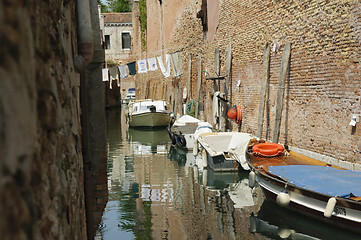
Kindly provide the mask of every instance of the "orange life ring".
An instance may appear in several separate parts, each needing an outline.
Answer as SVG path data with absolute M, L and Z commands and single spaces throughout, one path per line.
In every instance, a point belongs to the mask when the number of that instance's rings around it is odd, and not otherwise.
M 257 155 L 269 157 L 277 156 L 281 154 L 284 150 L 284 148 L 282 145 L 274 143 L 261 143 L 256 145 L 255 144 L 252 148 L 254 154 L 255 153 Z
M 237 124 L 240 124 L 242 119 L 242 110 L 240 106 L 237 106 L 236 108 L 237 112 L 237 116 L 236 121 Z

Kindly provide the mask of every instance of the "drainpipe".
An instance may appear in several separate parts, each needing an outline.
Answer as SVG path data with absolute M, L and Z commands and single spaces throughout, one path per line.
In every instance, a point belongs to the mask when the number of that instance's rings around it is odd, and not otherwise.
M 89 130 L 88 109 L 88 93 L 87 89 L 88 85 L 88 79 L 86 75 L 87 67 L 90 63 L 93 57 L 94 48 L 93 41 L 93 33 L 91 21 L 91 17 L 89 0 L 77 0 L 77 10 L 78 30 L 77 34 L 78 38 L 78 54 L 74 58 L 74 65 L 75 69 L 80 75 L 80 105 L 82 113 L 81 116 L 82 138 L 82 148 L 84 179 L 85 208 L 87 239 L 93 239 L 95 235 L 93 228 L 93 216 L 91 207 L 92 205 L 92 200 L 93 184 L 91 176 L 91 163 L 89 153 L 90 149 L 89 138 L 90 138 L 88 128 Z
M 85 67 L 89 64 L 92 59 L 94 46 L 93 45 L 93 33 L 91 23 L 90 11 L 89 0 L 77 0 L 77 8 L 78 30 L 78 55 L 75 56 L 74 61 L 74 65 L 77 72 L 80 72 Z

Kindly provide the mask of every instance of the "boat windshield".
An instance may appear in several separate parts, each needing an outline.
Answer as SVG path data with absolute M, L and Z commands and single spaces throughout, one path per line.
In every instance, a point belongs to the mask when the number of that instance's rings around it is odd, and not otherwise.
M 144 111 L 149 111 L 152 106 L 155 106 L 156 108 L 156 110 L 167 110 L 166 107 L 163 102 L 145 102 L 147 103 L 142 102 L 142 103 L 134 105 L 133 106 L 133 112 Z

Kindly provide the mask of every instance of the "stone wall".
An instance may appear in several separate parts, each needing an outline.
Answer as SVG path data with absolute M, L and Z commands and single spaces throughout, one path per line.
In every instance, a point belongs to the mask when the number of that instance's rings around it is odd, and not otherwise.
M 64 0 L 40 1 L 35 0 L 23 1 L 0 0 L 0 37 L 2 46 L 0 50 L 0 157 L 0 239 L 86 239 L 86 229 L 84 197 L 79 94 L 79 75 L 74 71 L 73 57 L 77 50 L 76 13 L 75 1 Z
M 202 8 L 202 1 L 188 0 L 170 0 L 156 1 L 147 1 L 148 21 L 159 24 L 163 33 L 147 31 L 148 52 L 137 52 L 138 56 L 152 57 L 180 50 L 184 75 L 180 79 L 182 86 L 186 85 L 188 56 L 192 54 L 192 97 L 195 97 L 198 70 L 197 57 L 202 56 L 202 71 L 207 71 L 210 76 L 214 77 L 214 53 L 216 48 L 220 50 L 221 75 L 225 75 L 226 49 L 230 43 L 232 47 L 231 90 L 232 94 L 231 103 L 241 105 L 243 112 L 242 131 L 256 134 L 262 74 L 262 61 L 263 51 L 266 43 L 278 46 L 275 52 L 271 52 L 270 71 L 269 118 L 265 116 L 263 136 L 272 136 L 274 125 L 278 83 L 282 53 L 287 40 L 291 43 L 291 58 L 289 74 L 286 83 L 284 104 L 281 127 L 280 142 L 326 155 L 337 159 L 354 163 L 361 163 L 361 122 L 353 128 L 349 125 L 352 113 L 361 114 L 360 47 L 360 3 L 355 0 L 320 1 L 316 0 L 279 1 L 269 0 L 264 1 L 218 0 L 206 1 L 209 9 L 208 24 L 209 30 L 204 33 L 201 18 L 197 18 L 197 14 Z M 162 97 L 170 100 L 176 86 L 174 78 L 164 79 L 159 71 L 136 76 L 136 84 L 141 96 Z M 202 99 L 205 108 L 204 119 L 210 121 L 211 113 L 212 81 L 205 80 L 203 75 L 202 92 Z M 160 94 L 160 87 L 166 89 L 167 97 Z M 232 129 L 237 131 L 237 126 L 233 123 Z M 168 8 L 174 4 L 180 8 Z

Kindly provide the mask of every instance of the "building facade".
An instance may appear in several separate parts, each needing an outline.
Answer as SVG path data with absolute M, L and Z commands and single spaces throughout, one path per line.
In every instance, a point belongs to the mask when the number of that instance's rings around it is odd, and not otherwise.
M 283 52 L 287 43 L 291 43 L 291 55 L 285 88 L 279 142 L 300 149 L 304 149 L 324 155 L 332 163 L 339 163 L 347 168 L 360 170 L 361 156 L 361 121 L 354 126 L 349 126 L 352 115 L 361 116 L 361 31 L 361 10 L 359 1 L 351 0 L 319 1 L 321 0 L 288 1 L 203 0 L 167 0 L 146 2 L 147 15 L 146 52 L 141 49 L 139 19 L 133 20 L 134 34 L 138 41 L 134 43 L 133 54 L 141 59 L 165 55 L 179 50 L 184 74 L 180 77 L 164 78 L 159 71 L 136 76 L 136 86 L 140 96 L 150 98 L 164 98 L 172 103 L 176 102 L 187 83 L 187 78 L 190 77 L 190 98 L 195 99 L 198 90 L 202 93 L 199 100 L 201 107 L 200 116 L 210 122 L 213 116 L 211 111 L 214 81 L 206 79 L 219 75 L 224 77 L 227 73 L 227 50 L 231 46 L 231 60 L 229 82 L 225 90 L 224 81 L 220 79 L 216 90 L 227 91 L 230 105 L 240 105 L 243 110 L 242 125 L 238 126 L 231 121 L 230 129 L 256 134 L 258 129 L 257 124 L 259 112 L 261 85 L 263 77 L 263 57 L 266 44 L 270 45 L 269 89 L 264 116 L 262 136 L 270 140 L 275 130 L 276 109 L 278 85 Z M 219 55 L 219 65 L 215 63 L 217 51 Z M 200 89 L 196 88 L 201 78 Z
M 112 61 L 118 64 L 123 62 L 125 58 L 126 60 L 132 53 L 132 13 L 102 13 L 101 16 L 102 20 L 104 23 L 103 38 L 105 51 L 106 61 Z

